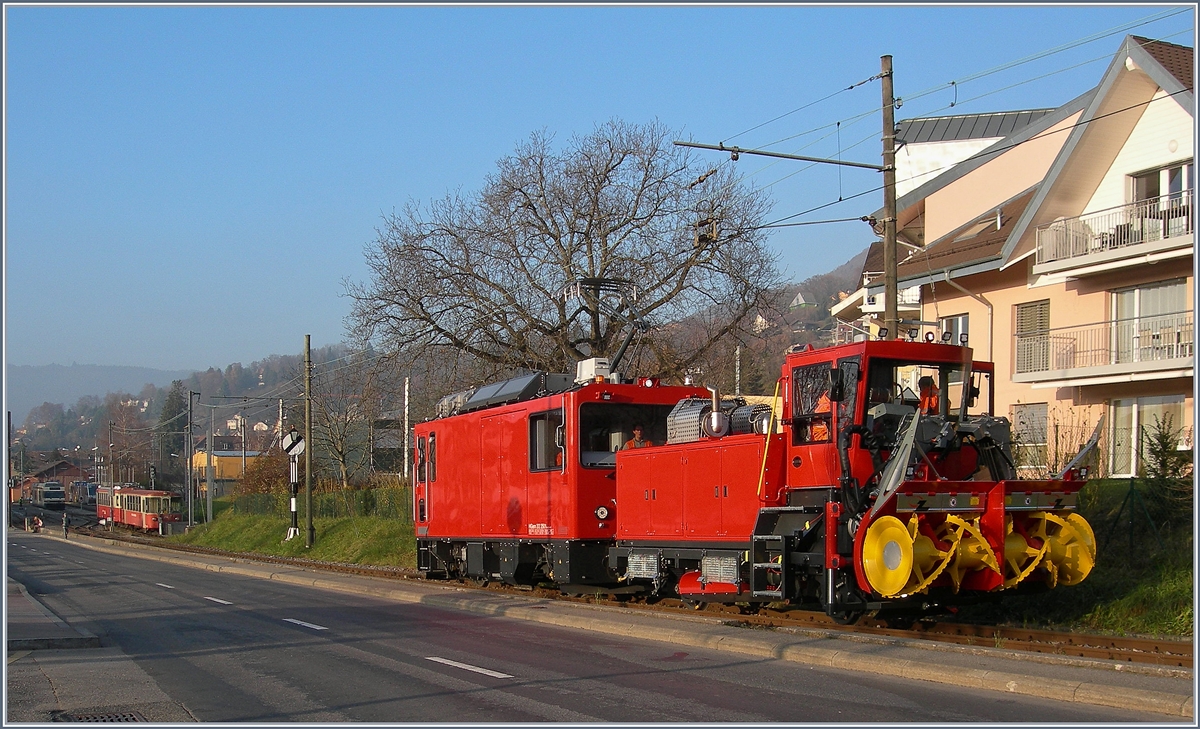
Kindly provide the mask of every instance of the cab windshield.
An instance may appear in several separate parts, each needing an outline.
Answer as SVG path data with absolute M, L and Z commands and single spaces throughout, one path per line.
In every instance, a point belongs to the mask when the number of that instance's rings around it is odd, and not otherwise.
M 970 387 L 964 387 L 964 366 L 958 363 L 932 363 L 897 360 L 875 359 L 870 362 L 867 377 L 867 414 L 882 403 L 914 408 L 924 414 L 947 416 L 959 416 L 965 391 L 969 395 L 967 415 L 989 414 L 991 410 L 991 373 L 986 371 L 971 371 Z

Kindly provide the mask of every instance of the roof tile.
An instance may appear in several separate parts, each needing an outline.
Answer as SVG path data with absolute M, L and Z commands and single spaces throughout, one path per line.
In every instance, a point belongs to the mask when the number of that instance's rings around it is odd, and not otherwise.
M 1157 61 L 1183 85 L 1189 89 L 1193 88 L 1193 78 L 1194 52 L 1193 48 L 1137 36 L 1132 37 Z

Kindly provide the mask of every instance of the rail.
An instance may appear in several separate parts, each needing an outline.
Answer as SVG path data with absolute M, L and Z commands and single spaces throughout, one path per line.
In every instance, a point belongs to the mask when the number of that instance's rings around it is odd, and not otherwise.
M 1058 220 L 1038 227 L 1036 231 L 1036 263 L 1043 264 L 1119 249 L 1139 244 L 1193 234 L 1193 218 L 1192 213 L 1193 189 L 1168 195 L 1095 212 L 1086 215 Z
M 1115 661 L 1127 664 L 1148 664 L 1189 676 L 1193 663 L 1193 641 L 1137 637 L 1123 637 L 961 623 L 915 621 L 898 629 L 885 621 L 865 618 L 855 625 L 841 625 L 822 613 L 804 610 L 779 610 L 765 608 L 750 614 L 740 606 L 715 604 L 703 605 L 700 610 L 705 616 L 723 619 L 726 625 L 763 629 L 817 630 L 873 636 L 885 639 L 939 641 L 979 647 Z M 76 527 L 74 533 L 155 546 L 182 552 L 231 557 L 237 559 L 401 580 L 424 580 L 416 570 L 389 566 L 373 566 L 325 562 L 309 559 L 236 552 L 168 542 L 151 537 Z M 631 595 L 608 597 L 598 594 L 568 596 L 552 589 L 508 586 L 497 583 L 483 584 L 465 580 L 455 584 L 459 588 L 492 590 L 530 595 L 542 598 L 696 615 L 698 609 L 674 598 L 655 602 L 639 601 Z
M 1193 311 L 1181 312 L 1116 320 L 1015 334 L 1016 374 L 1022 374 L 1141 362 L 1162 361 L 1191 358 L 1194 353 L 1193 330 Z

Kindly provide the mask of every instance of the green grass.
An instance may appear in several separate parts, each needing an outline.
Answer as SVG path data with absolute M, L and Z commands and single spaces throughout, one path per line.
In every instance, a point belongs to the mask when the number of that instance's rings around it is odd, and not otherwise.
M 1193 551 L 1190 524 L 1160 525 L 1161 547 L 1141 522 L 1134 522 L 1135 545 L 1130 549 L 1126 527 L 1108 530 L 1128 486 L 1100 484 L 1098 489 L 1085 496 L 1090 502 L 1082 510 L 1092 523 L 1102 548 L 1092 573 L 1079 585 L 1062 586 L 1037 594 L 1002 593 L 995 602 L 965 607 L 959 611 L 959 618 L 989 623 L 1131 635 L 1194 636 Z M 229 550 L 355 564 L 415 567 L 415 539 L 408 519 L 368 517 L 316 518 L 314 547 L 305 549 L 303 536 L 283 542 L 291 518 L 235 513 L 224 499 L 214 503 L 214 522 L 194 528 L 190 533 L 169 538 L 174 541 Z M 1111 545 L 1105 540 L 1112 531 Z
M 371 517 L 324 519 L 314 519 L 315 538 L 312 549 L 305 547 L 304 520 L 300 522 L 301 536 L 284 541 L 291 519 L 271 516 L 239 514 L 228 512 L 214 516 L 214 522 L 197 526 L 186 534 L 173 536 L 168 539 L 179 543 L 276 556 L 302 557 L 322 561 L 415 568 L 415 541 L 411 525 L 404 521 Z

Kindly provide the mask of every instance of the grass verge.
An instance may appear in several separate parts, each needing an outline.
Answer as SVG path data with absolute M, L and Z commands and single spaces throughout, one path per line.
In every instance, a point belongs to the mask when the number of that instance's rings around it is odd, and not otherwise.
M 410 524 L 398 520 L 373 517 L 314 519 L 315 538 L 312 548 L 305 548 L 304 525 L 301 521 L 301 536 L 284 541 L 291 519 L 272 516 L 238 514 L 229 512 L 216 515 L 213 522 L 197 526 L 187 533 L 168 538 L 179 543 L 276 556 L 300 557 L 324 561 L 415 568 L 415 540 Z

